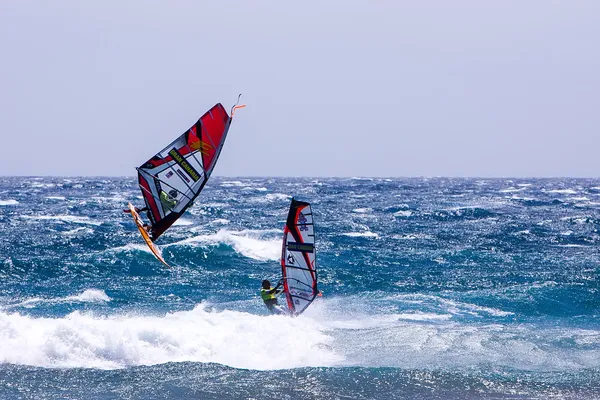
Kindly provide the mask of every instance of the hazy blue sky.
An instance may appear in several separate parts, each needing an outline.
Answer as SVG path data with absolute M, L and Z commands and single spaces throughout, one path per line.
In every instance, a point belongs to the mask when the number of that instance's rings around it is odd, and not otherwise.
M 236 115 L 215 175 L 338 176 L 600 176 L 600 1 L 298 1 L 124 1 L 50 1 L 0 0 L 0 175 L 134 175 L 136 167 L 190 126 L 206 109 L 221 101 L 228 110 L 241 92 L 248 107 Z

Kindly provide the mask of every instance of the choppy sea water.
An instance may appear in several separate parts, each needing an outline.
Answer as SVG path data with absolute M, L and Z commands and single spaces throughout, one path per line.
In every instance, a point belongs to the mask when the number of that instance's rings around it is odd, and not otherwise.
M 372 399 L 395 398 L 454 399 L 600 399 L 600 313 L 599 272 L 600 180 L 572 179 L 374 179 L 212 178 L 193 208 L 157 242 L 174 270 L 168 270 L 156 261 L 143 243 L 130 217 L 121 211 L 129 200 L 140 206 L 142 201 L 134 178 L 60 178 L 0 177 L 0 399 L 237 399 L 241 398 L 318 399 Z M 263 278 L 278 279 L 282 229 L 291 195 L 313 204 L 317 235 L 319 283 L 324 295 L 299 318 L 268 315 L 257 294 Z

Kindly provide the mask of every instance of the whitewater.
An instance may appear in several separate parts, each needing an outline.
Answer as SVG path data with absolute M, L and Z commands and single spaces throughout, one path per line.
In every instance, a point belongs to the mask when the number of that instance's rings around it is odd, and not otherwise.
M 122 212 L 128 200 L 139 206 L 142 201 L 134 178 L 0 177 L 0 399 L 78 398 L 95 399 L 130 398 L 259 398 L 267 387 L 271 395 L 283 398 L 600 398 L 600 334 L 599 265 L 600 181 L 592 179 L 300 178 L 212 178 L 194 206 L 157 242 L 172 270 L 165 269 L 147 249 L 130 217 Z M 316 227 L 319 286 L 324 294 L 299 318 L 268 315 L 258 296 L 261 279 L 278 280 L 283 222 L 292 196 L 312 203 Z

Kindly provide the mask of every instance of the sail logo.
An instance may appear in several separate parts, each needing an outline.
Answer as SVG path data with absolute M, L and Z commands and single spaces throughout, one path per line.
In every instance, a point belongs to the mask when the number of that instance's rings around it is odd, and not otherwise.
M 295 260 L 291 253 L 287 255 L 287 261 L 289 265 L 295 264 Z
M 168 153 L 173 159 L 190 177 L 194 182 L 198 181 L 200 179 L 200 175 L 187 161 L 176 148 L 172 148 Z
M 209 155 L 210 150 L 214 150 L 213 146 L 201 140 L 196 138 L 197 139 L 189 142 L 189 146 L 192 150 L 197 151 L 204 155 Z
M 288 250 L 293 251 L 297 251 L 305 253 L 313 253 L 314 251 L 314 245 L 310 243 L 306 243 L 288 242 Z
M 188 183 L 190 183 L 190 179 L 178 168 L 176 170 L 178 175 Z

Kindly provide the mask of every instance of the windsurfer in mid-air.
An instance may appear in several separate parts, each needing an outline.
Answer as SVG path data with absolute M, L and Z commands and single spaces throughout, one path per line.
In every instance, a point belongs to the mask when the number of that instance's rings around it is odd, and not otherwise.
M 282 285 L 284 281 L 280 280 L 275 288 L 272 288 L 270 281 L 266 279 L 262 281 L 262 287 L 260 293 L 261 293 L 261 297 L 265 304 L 268 310 L 273 314 L 286 314 L 284 310 L 279 306 L 276 295 L 283 291 L 283 289 L 279 289 Z

